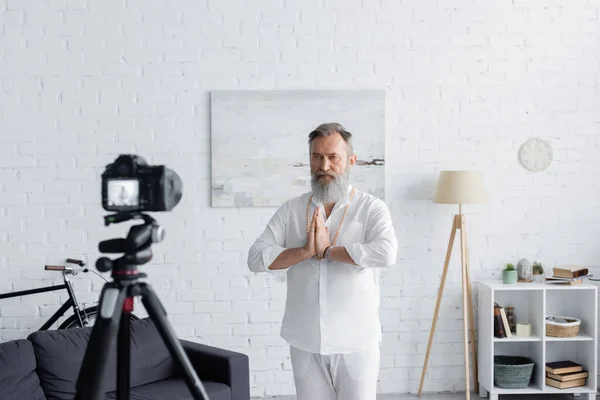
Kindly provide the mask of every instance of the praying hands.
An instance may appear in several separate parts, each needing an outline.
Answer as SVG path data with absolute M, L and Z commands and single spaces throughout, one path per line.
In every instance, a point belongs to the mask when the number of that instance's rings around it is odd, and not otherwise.
M 322 213 L 318 212 L 316 216 L 315 235 L 315 244 L 316 254 L 318 258 L 323 258 L 325 254 L 325 250 L 331 245 L 330 240 L 329 232 L 329 228 L 325 226 L 325 224 Z M 317 207 L 317 210 L 320 210 L 320 207 Z
M 329 230 L 326 226 L 322 215 L 320 212 L 320 207 L 318 206 L 313 214 L 312 220 L 307 233 L 307 242 L 304 249 L 313 257 L 319 259 L 323 258 L 325 250 L 331 245 L 329 235 Z

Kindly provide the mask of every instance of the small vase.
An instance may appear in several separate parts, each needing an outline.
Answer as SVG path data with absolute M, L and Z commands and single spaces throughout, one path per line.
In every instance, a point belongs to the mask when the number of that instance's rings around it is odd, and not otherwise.
M 543 283 L 545 282 L 545 278 L 544 274 L 534 274 L 533 277 L 533 281 L 536 283 Z
M 516 283 L 518 279 L 518 275 L 516 270 L 506 270 L 506 269 L 502 271 L 502 275 L 503 283 L 508 284 Z

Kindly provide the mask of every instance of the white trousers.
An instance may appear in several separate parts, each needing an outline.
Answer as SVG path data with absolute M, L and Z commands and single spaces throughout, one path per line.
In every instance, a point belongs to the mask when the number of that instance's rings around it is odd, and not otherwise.
M 378 344 L 370 348 L 359 352 L 346 354 L 322 355 L 303 351 L 292 346 L 290 350 L 291 361 L 298 400 L 375 400 L 380 366 L 380 349 Z

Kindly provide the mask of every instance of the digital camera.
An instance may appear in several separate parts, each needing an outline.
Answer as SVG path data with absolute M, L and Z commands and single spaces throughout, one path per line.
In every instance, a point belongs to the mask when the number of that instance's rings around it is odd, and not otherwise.
M 108 165 L 102 175 L 102 205 L 105 210 L 121 212 L 170 211 L 178 204 L 182 196 L 182 183 L 180 177 L 172 170 L 162 165 L 154 166 L 148 165 L 144 158 L 136 155 L 122 154 L 114 162 Z

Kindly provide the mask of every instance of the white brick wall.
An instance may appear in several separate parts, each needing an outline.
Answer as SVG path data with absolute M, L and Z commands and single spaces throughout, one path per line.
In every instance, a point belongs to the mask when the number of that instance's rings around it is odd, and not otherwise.
M 521 1 L 425 0 L 291 0 L 269 1 L 234 0 L 184 1 L 50 1 L 0 0 L 0 292 L 57 283 L 57 274 L 43 271 L 43 263 L 60 263 L 67 257 L 83 257 L 93 267 L 98 241 L 124 235 L 128 226 L 103 227 L 99 172 L 120 153 L 133 152 L 177 170 L 186 185 L 183 201 L 173 212 L 157 215 L 167 230 L 167 241 L 154 247 L 155 259 L 144 267 L 181 336 L 245 352 L 251 356 L 253 396 L 294 393 L 287 348 L 278 335 L 285 294 L 284 287 L 267 276 L 252 275 L 245 267 L 246 251 L 274 209 L 211 209 L 210 200 L 208 92 L 213 89 L 307 89 L 386 88 L 388 95 L 387 197 L 400 241 L 399 262 L 384 275 L 382 310 L 384 339 L 379 391 L 384 392 L 416 392 L 454 207 L 430 203 L 437 171 L 444 168 L 480 168 L 486 173 L 492 201 L 489 205 L 466 208 L 473 281 L 497 277 L 503 263 L 525 257 L 552 264 L 564 262 L 595 264 L 600 256 L 598 223 L 600 120 L 600 0 Z M 459 268 L 454 257 L 427 379 L 425 391 L 463 389 L 460 322 Z M 0 302 L 0 339 L 22 338 L 50 315 L 60 298 L 56 293 Z M 550 140 L 556 157 L 549 171 L 533 174 L 519 167 L 516 156 L 521 143 L 533 135 Z M 97 276 L 77 276 L 74 281 L 80 298 L 92 302 L 103 283 Z

